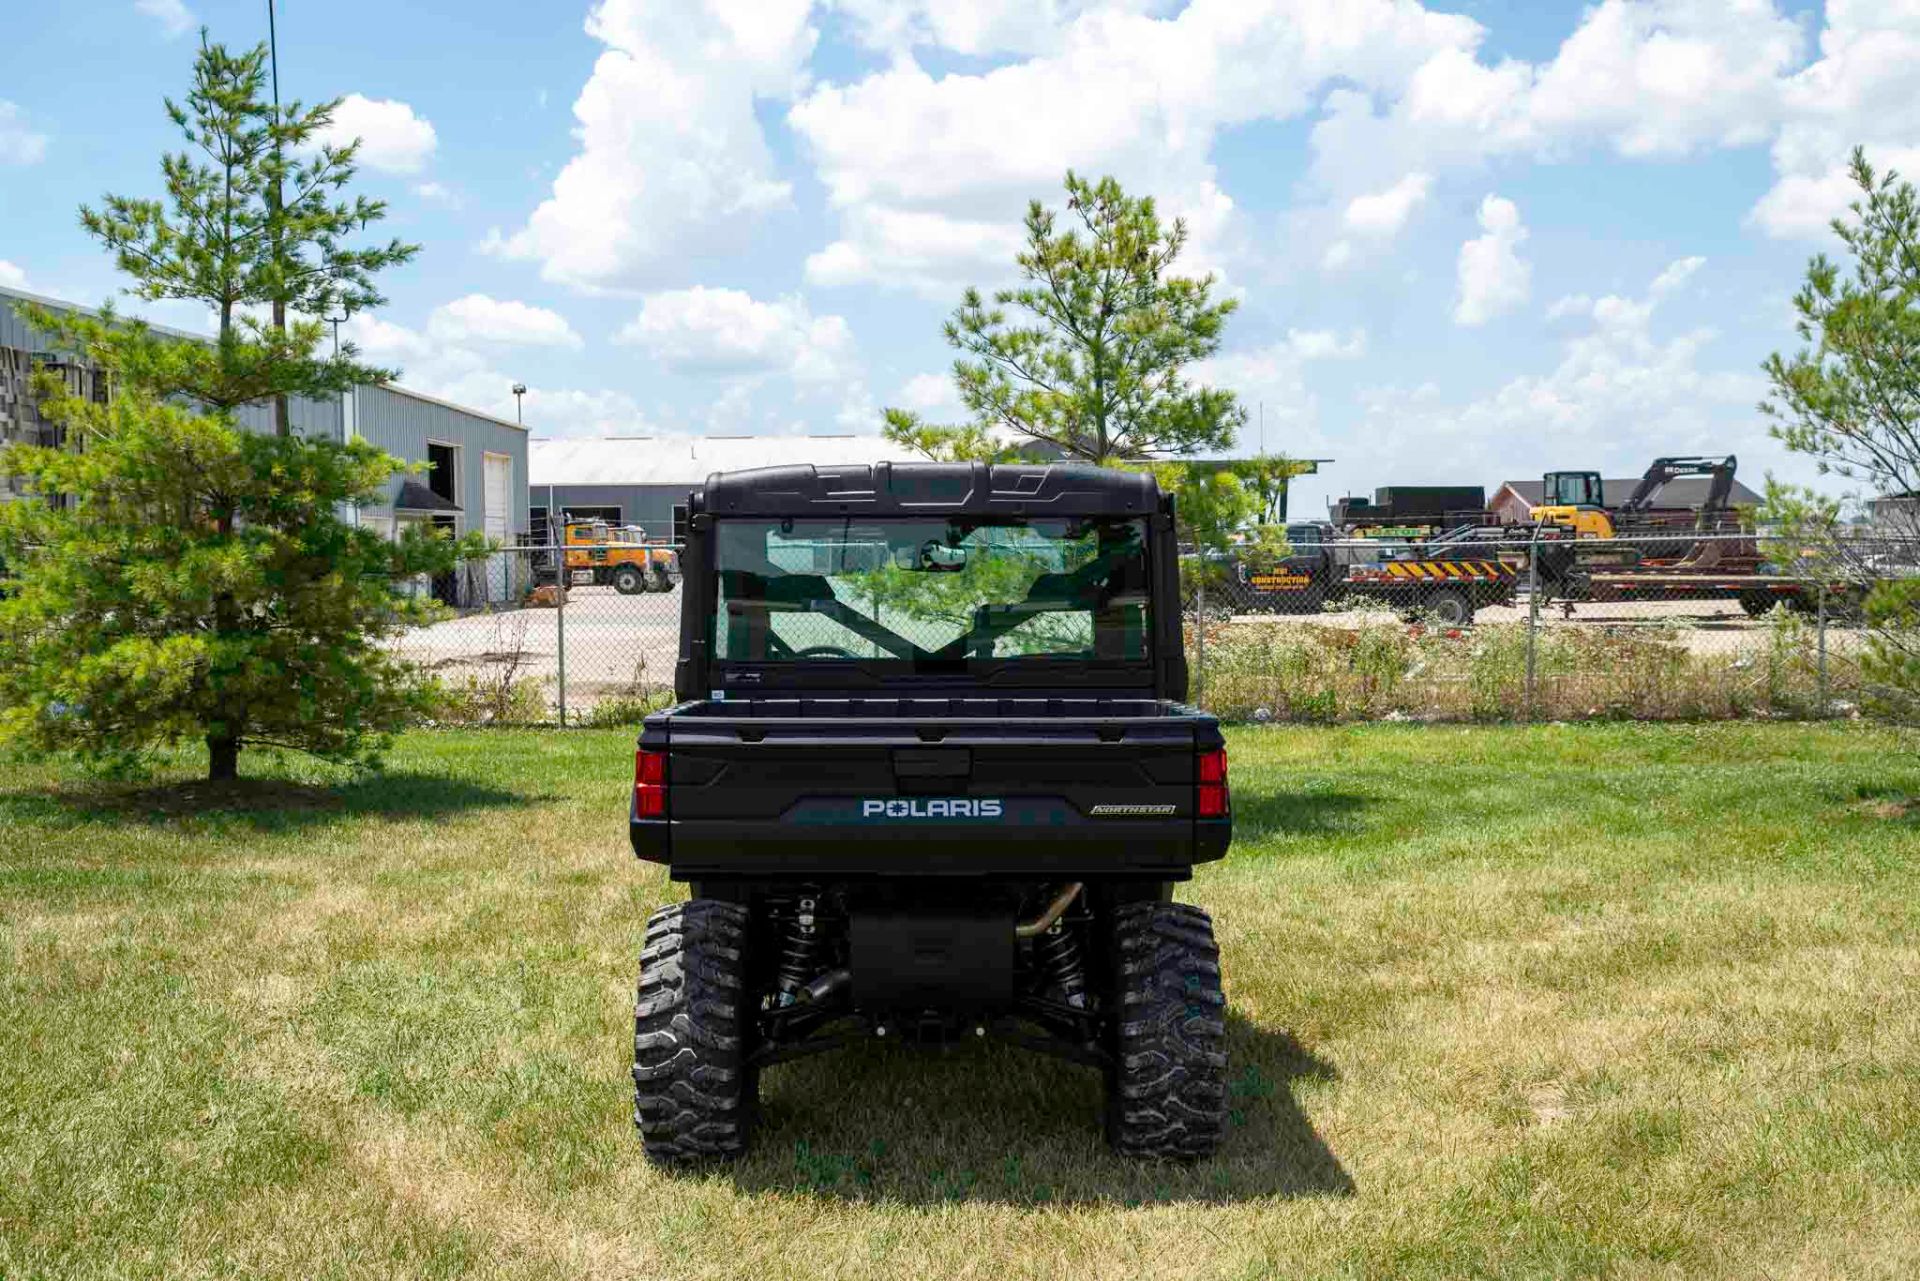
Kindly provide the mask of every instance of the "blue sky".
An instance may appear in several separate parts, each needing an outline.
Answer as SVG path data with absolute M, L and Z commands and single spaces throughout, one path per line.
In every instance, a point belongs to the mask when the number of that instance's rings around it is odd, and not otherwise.
M 1910 0 L 1604 0 L 1598 4 L 1346 0 L 609 0 L 599 4 L 285 2 L 280 9 L 282 89 L 289 98 L 346 97 L 340 127 L 363 139 L 364 187 L 392 202 L 391 230 L 426 247 L 387 281 L 390 306 L 351 325 L 360 345 L 423 390 L 510 415 L 510 382 L 528 383 L 527 420 L 545 435 L 871 431 L 883 405 L 952 412 L 939 326 L 965 284 L 1002 282 L 1026 198 L 1054 199 L 1064 169 L 1113 174 L 1190 222 L 1192 262 L 1242 301 L 1221 356 L 1199 373 L 1242 394 L 1269 449 L 1340 460 L 1302 498 L 1393 483 L 1493 483 L 1567 466 L 1636 474 L 1656 453 L 1737 452 L 1744 479 L 1813 477 L 1769 441 L 1757 410 L 1764 355 L 1794 343 L 1788 299 L 1846 195 L 1838 170 L 1853 143 L 1909 171 L 1920 170 L 1920 9 Z M 157 191 L 157 153 L 173 143 L 159 100 L 184 90 L 199 24 L 234 46 L 265 37 L 265 0 L 71 0 L 12 13 L 0 62 L 0 282 L 96 303 L 119 284 L 74 217 L 82 200 Z M 194 327 L 205 318 L 168 304 L 155 317 Z

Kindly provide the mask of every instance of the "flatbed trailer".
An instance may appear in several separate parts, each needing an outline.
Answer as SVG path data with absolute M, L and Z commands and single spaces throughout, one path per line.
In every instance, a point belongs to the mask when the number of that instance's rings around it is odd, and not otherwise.
M 1551 588 L 1552 597 L 1568 610 L 1579 602 L 1616 603 L 1723 600 L 1737 601 L 1747 614 L 1759 617 L 1781 603 L 1796 612 L 1817 612 L 1822 588 L 1817 580 L 1792 576 L 1754 572 L 1697 573 L 1671 570 L 1646 569 L 1631 571 L 1578 572 Z M 1826 587 L 1829 609 L 1838 612 L 1857 604 L 1861 593 L 1855 586 L 1839 582 Z
M 1479 608 L 1513 604 L 1523 571 L 1514 561 L 1484 554 L 1455 558 L 1401 559 L 1351 567 L 1335 594 L 1378 601 L 1404 613 L 1426 613 L 1439 623 L 1451 626 L 1471 625 Z

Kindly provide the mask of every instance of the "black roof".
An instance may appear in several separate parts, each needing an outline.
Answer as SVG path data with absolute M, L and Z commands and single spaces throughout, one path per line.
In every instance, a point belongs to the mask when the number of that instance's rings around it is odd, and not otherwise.
M 705 484 L 703 510 L 717 515 L 790 516 L 955 514 L 964 515 L 1145 515 L 1159 509 L 1159 489 L 1151 474 L 1077 464 L 883 463 L 834 466 L 798 465 L 713 474 Z
M 403 482 L 393 504 L 395 511 L 420 512 L 458 512 L 462 510 L 459 505 L 436 493 L 426 485 L 416 480 L 410 479 Z

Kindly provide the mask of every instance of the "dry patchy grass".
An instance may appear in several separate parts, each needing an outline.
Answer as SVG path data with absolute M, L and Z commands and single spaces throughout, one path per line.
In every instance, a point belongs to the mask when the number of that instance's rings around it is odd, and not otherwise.
M 50 766 L 17 768 L 0 788 L 0 1275 L 701 1277 L 1910 1276 L 1920 1272 L 1920 838 L 1909 799 L 1920 787 L 1913 739 L 1866 728 L 1729 725 L 1245 730 L 1233 734 L 1241 842 L 1182 895 L 1215 910 L 1226 954 L 1235 1078 L 1233 1134 L 1219 1159 L 1194 1169 L 1127 1166 L 1100 1147 L 1091 1073 L 989 1046 L 926 1057 L 875 1047 L 771 1070 L 760 1148 L 735 1169 L 671 1178 L 645 1166 L 626 1118 L 631 973 L 646 912 L 675 889 L 624 853 L 625 734 L 447 733 L 408 738 L 385 778 L 353 782 L 280 761 L 284 782 L 196 798 L 82 782 Z

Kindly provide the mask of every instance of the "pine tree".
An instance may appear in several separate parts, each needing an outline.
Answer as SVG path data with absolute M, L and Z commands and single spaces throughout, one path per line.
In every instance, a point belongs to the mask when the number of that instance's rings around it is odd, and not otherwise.
M 1026 215 L 1027 244 L 1015 260 L 1025 284 L 994 294 L 991 304 L 970 287 L 943 330 L 948 343 L 962 354 L 953 367 L 957 392 L 974 421 L 959 427 L 928 424 L 907 410 L 886 410 L 887 436 L 932 457 L 973 457 L 1002 448 L 1000 440 L 1041 442 L 1072 458 L 1100 464 L 1186 455 L 1230 446 L 1246 414 L 1230 391 L 1194 386 L 1183 377 L 1183 367 L 1217 352 L 1224 323 L 1238 304 L 1212 298 L 1213 280 L 1171 274 L 1188 238 L 1184 223 L 1162 224 L 1151 198 L 1130 197 L 1110 176 L 1092 184 L 1070 172 L 1065 179 L 1070 226 L 1036 199 Z M 1010 321 L 1009 308 L 1026 314 L 1027 324 Z
M 166 336 L 137 321 L 27 308 L 28 321 L 105 371 L 114 395 L 105 406 L 71 396 L 53 379 L 40 380 L 43 411 L 65 431 L 66 448 L 13 446 L 0 456 L 0 472 L 25 480 L 32 497 L 0 508 L 0 556 L 14 576 L 0 605 L 0 737 L 21 746 L 112 760 L 161 744 L 204 741 L 212 780 L 234 779 L 244 745 L 287 746 L 333 760 L 370 760 L 419 699 L 414 679 L 381 642 L 433 612 L 406 584 L 484 550 L 474 536 L 457 544 L 419 528 L 393 543 L 341 519 L 345 505 L 382 500 L 400 463 L 364 442 L 252 434 L 235 422 L 241 407 L 288 397 L 331 395 L 392 376 L 358 363 L 351 345 L 322 358 L 319 315 L 376 306 L 373 274 L 412 256 L 415 246 L 348 247 L 343 238 L 382 217 L 380 202 L 338 197 L 353 175 L 353 148 L 327 148 L 286 164 L 281 156 L 306 146 L 329 109 L 276 111 L 261 102 L 263 48 L 236 56 L 203 39 L 187 101 L 166 111 L 202 158 L 183 152 L 162 159 L 166 202 L 112 196 L 81 219 L 131 277 L 136 297 L 203 301 L 218 317 L 219 335 L 207 343 Z M 281 328 L 257 317 L 276 298 L 306 317 Z M 267 196 L 277 179 L 290 194 L 281 202 Z

